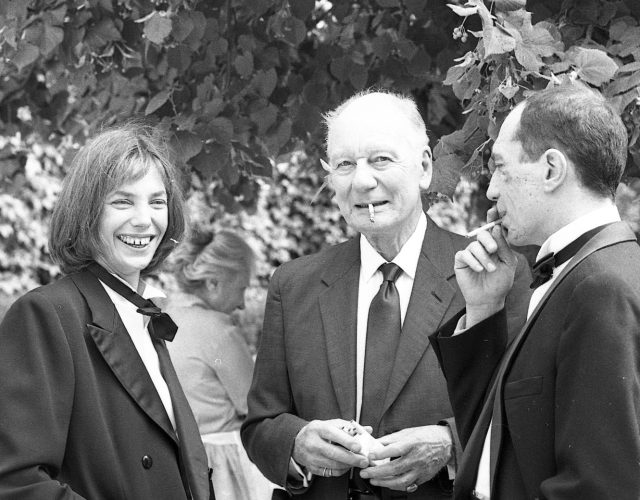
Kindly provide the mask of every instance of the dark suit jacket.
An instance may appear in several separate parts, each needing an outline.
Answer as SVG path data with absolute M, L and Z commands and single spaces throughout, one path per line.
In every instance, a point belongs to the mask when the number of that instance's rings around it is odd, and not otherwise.
M 9 309 L 0 327 L 0 499 L 31 500 L 85 498 L 93 500 L 175 500 L 187 498 L 179 466 L 179 451 L 177 437 L 155 388 L 111 300 L 95 277 L 87 271 L 71 275 L 26 294 Z M 187 450 L 184 460 L 184 478 L 189 480 L 194 500 L 205 500 L 210 496 L 206 455 L 200 442 L 200 448 Z
M 284 485 L 295 438 L 303 426 L 313 419 L 354 419 L 356 415 L 356 326 L 360 257 L 359 239 L 356 238 L 313 255 L 300 258 L 281 266 L 272 276 L 267 302 L 264 326 L 248 402 L 249 414 L 242 427 L 242 439 L 250 457 L 273 483 Z M 443 230 L 429 219 L 396 357 L 388 361 L 394 365 L 386 399 L 380 402 L 383 409 L 378 435 L 384 435 L 410 427 L 432 425 L 447 420 L 455 431 L 445 383 L 427 335 L 461 310 L 464 301 L 457 287 L 453 270 L 454 253 L 469 243 L 465 238 Z M 300 496 L 305 499 L 338 500 L 347 498 L 348 475 L 334 478 L 313 477 L 312 486 Z M 435 480 L 424 483 L 410 498 L 447 498 L 451 496 Z M 529 276 L 521 258 L 522 274 Z M 528 287 L 528 277 L 519 281 Z M 527 306 L 524 300 L 520 308 Z
M 640 499 L 640 251 L 635 236 L 623 222 L 606 227 L 591 239 L 570 262 L 553 283 L 519 334 L 503 356 L 507 344 L 503 311 L 455 337 L 450 337 L 456 321 L 449 322 L 432 340 L 445 373 L 461 439 L 466 447 L 455 485 L 455 498 L 467 499 L 475 484 L 477 469 L 489 421 L 493 418 L 491 448 L 492 500 L 543 499 Z M 485 389 L 490 386 L 491 390 L 485 402 Z

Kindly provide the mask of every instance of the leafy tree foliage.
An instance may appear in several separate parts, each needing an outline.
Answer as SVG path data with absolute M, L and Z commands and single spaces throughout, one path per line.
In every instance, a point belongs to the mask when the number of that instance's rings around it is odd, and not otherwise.
M 44 243 L 33 225 L 45 223 L 69 154 L 98 128 L 137 115 L 146 115 L 172 134 L 188 186 L 223 205 L 226 214 L 259 210 L 261 178 L 286 183 L 286 174 L 274 169 L 275 161 L 288 151 L 301 150 L 308 165 L 316 165 L 323 149 L 322 113 L 356 91 L 373 86 L 414 93 L 432 133 L 437 170 L 432 190 L 448 196 L 462 175 L 483 184 L 483 161 L 505 113 L 529 91 L 562 79 L 579 79 L 603 91 L 622 114 L 630 134 L 628 176 L 640 176 L 638 89 L 640 82 L 640 5 L 636 0 L 509 0 L 451 0 L 451 4 L 433 0 L 95 0 L 1 0 L 0 13 L 0 131 L 5 138 L 0 147 L 0 285 L 16 277 L 24 288 L 48 280 L 51 270 L 46 261 Z M 280 223 L 290 231 L 311 231 L 313 224 L 299 228 L 283 219 Z M 315 187 L 321 174 L 310 173 Z M 323 201 L 314 210 L 325 213 Z M 36 154 L 32 144 L 44 144 Z

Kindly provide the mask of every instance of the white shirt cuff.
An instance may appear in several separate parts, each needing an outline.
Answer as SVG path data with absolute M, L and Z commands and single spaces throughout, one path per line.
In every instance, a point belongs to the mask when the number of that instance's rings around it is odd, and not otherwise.
M 460 318 L 458 322 L 454 331 L 453 336 L 455 336 L 465 332 L 467 330 L 466 323 L 466 314 L 465 314 L 460 317 Z
M 305 488 L 309 486 L 309 482 L 312 476 L 312 472 L 304 472 L 301 466 L 292 458 L 290 458 L 290 470 L 292 467 L 298 475 L 298 479 L 302 482 L 302 486 Z

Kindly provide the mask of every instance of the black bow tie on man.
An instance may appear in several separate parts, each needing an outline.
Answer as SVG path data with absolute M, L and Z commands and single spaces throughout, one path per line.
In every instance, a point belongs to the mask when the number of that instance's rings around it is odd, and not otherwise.
M 529 288 L 534 289 L 549 281 L 553 275 L 554 269 L 571 259 L 584 245 L 589 240 L 609 224 L 604 224 L 593 229 L 583 234 L 571 243 L 556 253 L 550 253 L 537 260 L 533 266 L 532 272 L 534 279 Z
M 107 286 L 127 300 L 138 307 L 137 312 L 150 317 L 149 327 L 149 331 L 152 336 L 158 339 L 169 341 L 173 340 L 177 331 L 178 327 L 167 313 L 165 313 L 149 299 L 144 298 L 97 263 L 92 263 L 88 268 L 89 271 Z

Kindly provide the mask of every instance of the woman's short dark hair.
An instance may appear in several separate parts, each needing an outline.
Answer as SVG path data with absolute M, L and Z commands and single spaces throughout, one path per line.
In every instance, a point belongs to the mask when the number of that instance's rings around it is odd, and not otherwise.
M 103 246 L 99 233 L 99 223 L 107 195 L 124 184 L 138 180 L 145 176 L 151 168 L 158 168 L 166 190 L 168 206 L 168 227 L 150 263 L 141 273 L 148 274 L 157 268 L 171 252 L 184 233 L 185 227 L 185 211 L 179 173 L 174 162 L 174 156 L 167 139 L 157 128 L 139 121 L 132 121 L 101 131 L 84 145 L 73 159 L 70 170 L 64 180 L 60 196 L 54 209 L 50 226 L 49 247 L 52 258 L 61 268 L 65 274 L 80 270 L 90 264 Z
M 626 129 L 619 115 L 600 94 L 579 83 L 551 88 L 532 94 L 525 102 L 518 129 L 513 137 L 521 143 L 528 161 L 537 160 L 547 149 L 555 148 L 564 152 L 575 165 L 578 177 L 584 186 L 599 195 L 613 198 L 625 168 L 627 157 L 627 134 Z

